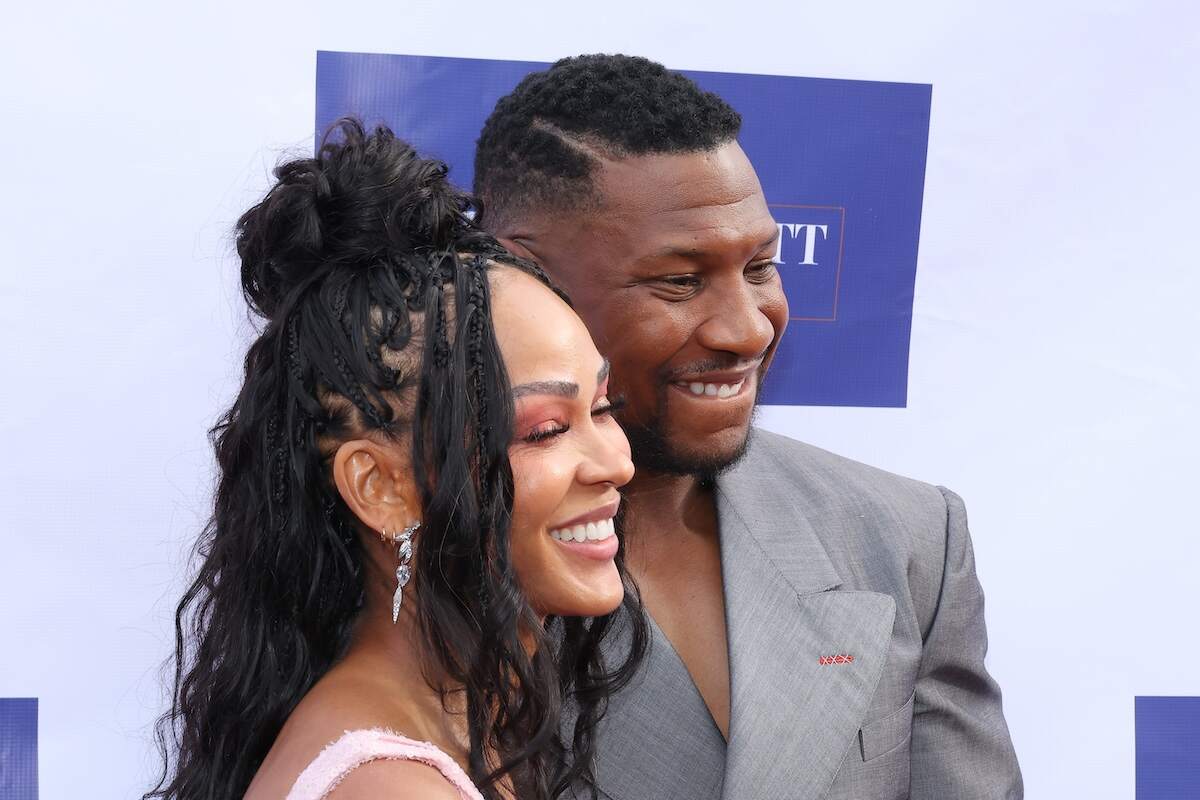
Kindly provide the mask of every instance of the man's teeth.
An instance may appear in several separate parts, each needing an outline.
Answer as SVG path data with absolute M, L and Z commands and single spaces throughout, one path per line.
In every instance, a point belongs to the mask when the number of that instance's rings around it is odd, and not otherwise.
M 568 528 L 558 529 L 549 531 L 551 538 L 561 541 L 573 541 L 578 542 L 603 540 L 615 534 L 613 519 L 610 519 L 578 525 Z
M 693 395 L 723 398 L 729 397 L 735 395 L 741 390 L 745 379 L 733 384 L 722 384 L 695 382 L 691 382 L 687 384 L 688 389 Z

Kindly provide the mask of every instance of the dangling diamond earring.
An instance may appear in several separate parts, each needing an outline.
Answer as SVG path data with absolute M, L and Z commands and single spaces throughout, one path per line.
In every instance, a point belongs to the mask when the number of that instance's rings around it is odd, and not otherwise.
M 392 619 L 394 625 L 397 621 L 403 598 L 403 589 L 411 579 L 411 572 L 410 563 L 412 555 L 412 536 L 421 527 L 421 521 L 416 521 L 406 528 L 394 539 L 398 543 L 397 554 L 399 561 L 395 574 L 397 585 L 393 598 L 392 611 Z

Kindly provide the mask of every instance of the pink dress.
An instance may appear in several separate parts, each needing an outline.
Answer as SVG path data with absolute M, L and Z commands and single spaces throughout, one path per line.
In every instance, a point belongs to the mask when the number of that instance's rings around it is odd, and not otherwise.
M 354 769 L 368 762 L 380 759 L 396 759 L 417 761 L 436 768 L 457 789 L 461 800 L 485 800 L 466 774 L 452 758 L 431 743 L 413 740 L 393 732 L 381 729 L 361 729 L 347 732 L 337 740 L 324 748 L 299 776 L 287 796 L 286 800 L 322 800 Z

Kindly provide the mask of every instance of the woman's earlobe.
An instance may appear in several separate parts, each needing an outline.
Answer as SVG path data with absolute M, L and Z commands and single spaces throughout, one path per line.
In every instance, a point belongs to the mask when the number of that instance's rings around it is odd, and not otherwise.
M 389 449 L 369 440 L 359 439 L 343 443 L 335 453 L 332 465 L 333 480 L 338 492 L 347 506 L 363 525 L 374 531 L 399 529 L 404 527 L 411 518 L 418 517 L 417 509 L 411 507 L 411 494 L 403 484 L 406 473 L 393 463 L 396 459 L 395 454 Z
M 358 446 L 362 443 L 355 441 L 349 441 L 340 445 L 334 455 L 331 466 L 334 483 L 339 494 L 349 509 L 361 520 L 363 516 L 364 506 L 368 505 L 367 494 L 368 471 L 374 466 L 368 452 Z

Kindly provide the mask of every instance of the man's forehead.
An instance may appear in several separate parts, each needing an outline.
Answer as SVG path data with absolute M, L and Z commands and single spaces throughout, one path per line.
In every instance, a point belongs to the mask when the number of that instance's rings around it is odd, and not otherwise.
M 722 261 L 735 253 L 748 258 L 761 251 L 774 250 L 779 235 L 777 226 L 772 222 L 743 227 L 726 225 L 686 231 L 664 229 L 659 235 L 647 240 L 631 263 L 642 264 L 681 258 L 702 261 L 712 257 Z
M 636 157 L 604 163 L 597 173 L 598 207 L 585 224 L 612 244 L 624 239 L 625 253 L 643 259 L 661 251 L 676 255 L 700 254 L 727 246 L 750 247 L 772 237 L 776 230 L 755 172 L 735 141 L 713 151 Z
M 761 188 L 754 169 L 735 140 L 712 150 L 685 153 L 657 154 L 602 161 L 593 176 L 601 210 L 622 217 L 635 218 L 653 214 L 698 212 L 719 215 L 726 208 L 734 211 L 763 202 Z
M 596 205 L 562 214 L 539 214 L 518 222 L 500 236 L 528 244 L 547 269 L 561 278 L 586 276 L 604 281 L 605 276 L 618 277 L 628 269 L 655 259 L 716 257 L 723 261 L 754 257 L 759 250 L 772 246 L 778 232 L 753 168 L 736 141 L 709 151 L 603 160 L 595 173 Z

